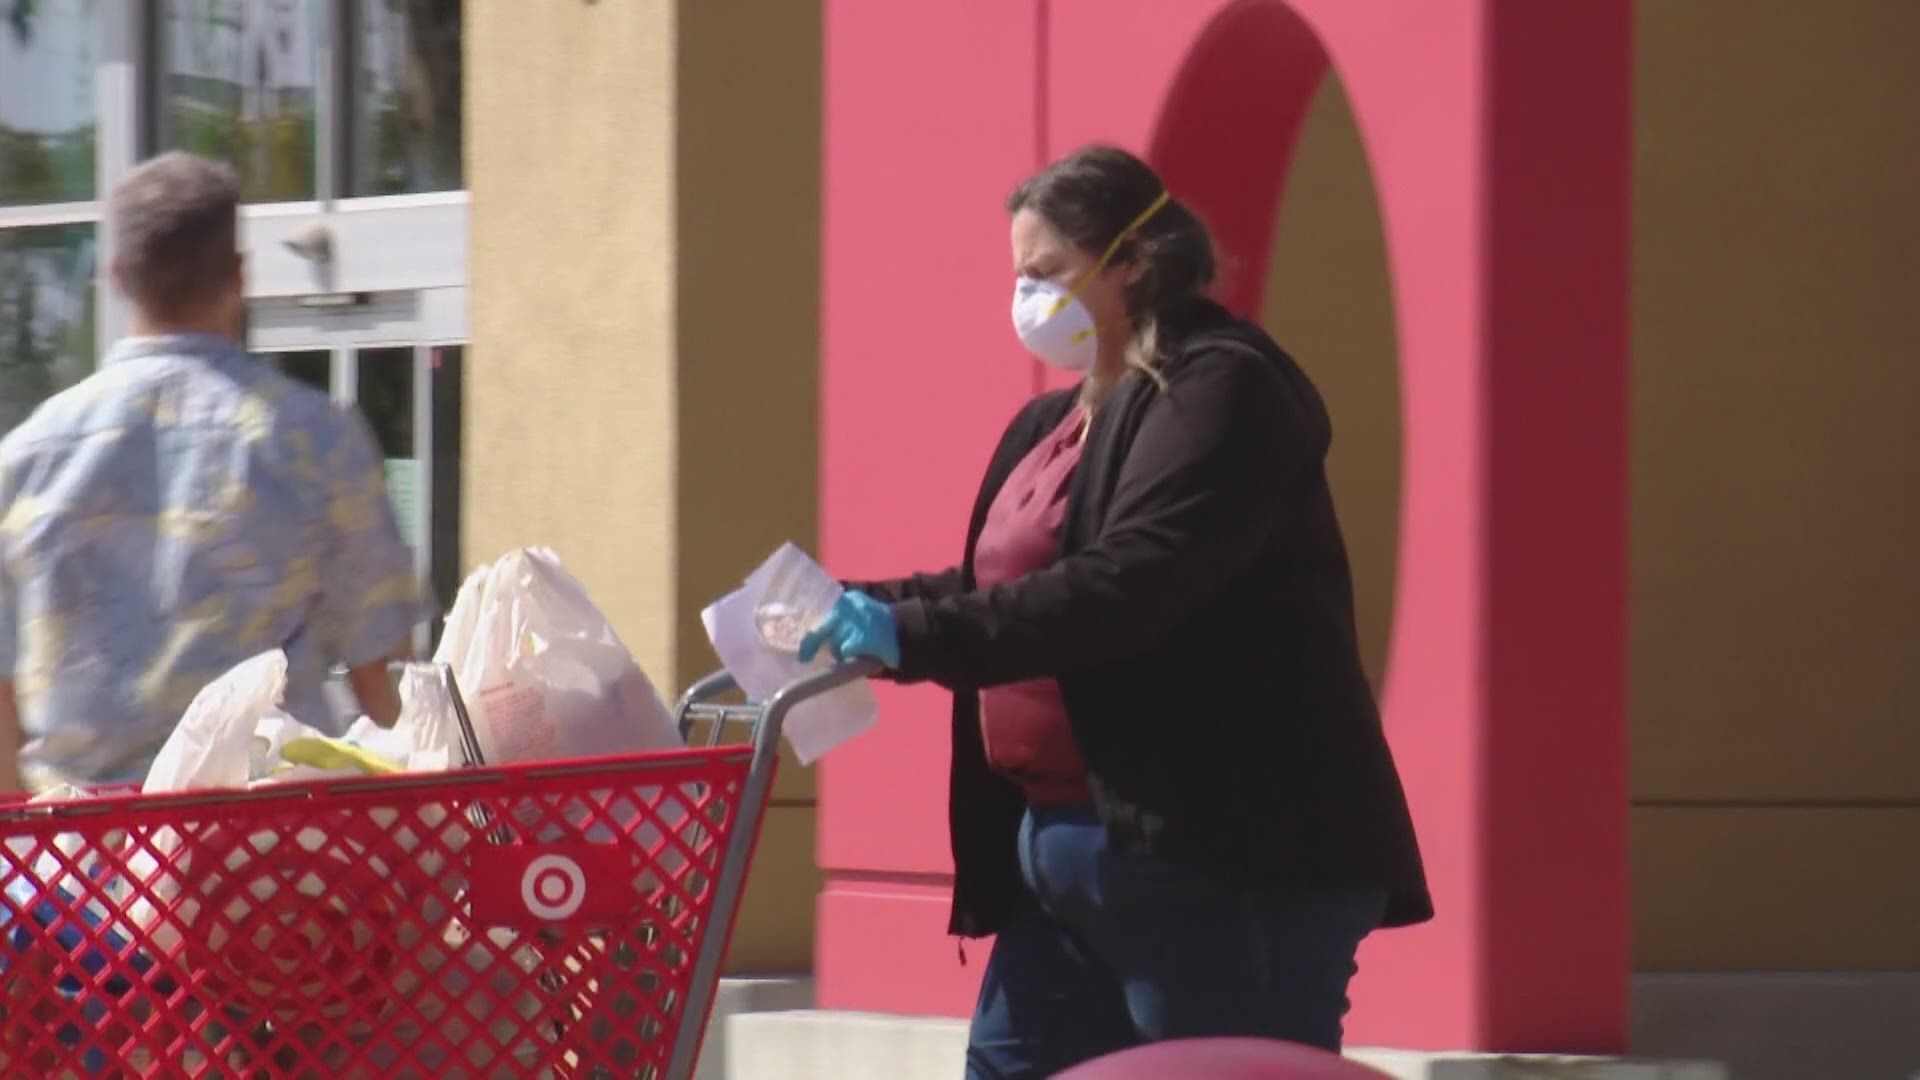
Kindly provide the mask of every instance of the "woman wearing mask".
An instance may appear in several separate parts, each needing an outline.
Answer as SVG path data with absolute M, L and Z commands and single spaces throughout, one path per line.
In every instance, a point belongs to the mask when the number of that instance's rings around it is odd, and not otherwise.
M 1205 298 L 1216 264 L 1206 229 L 1143 162 L 1119 149 L 1089 147 L 1026 180 L 1010 198 L 1015 330 L 1040 359 L 1083 376 L 1078 388 L 1039 396 L 1015 417 L 986 471 L 958 568 L 894 581 L 855 584 L 802 649 L 880 660 L 900 682 L 933 681 L 954 691 L 950 819 L 955 874 L 953 933 L 996 937 L 970 1033 L 968 1077 L 1039 1077 L 1144 1041 L 1217 1035 L 1261 1036 L 1338 1049 L 1357 946 L 1373 929 L 1425 921 L 1432 913 L 1408 810 L 1358 655 L 1348 564 L 1323 468 L 1331 429 L 1319 393 L 1263 331 Z

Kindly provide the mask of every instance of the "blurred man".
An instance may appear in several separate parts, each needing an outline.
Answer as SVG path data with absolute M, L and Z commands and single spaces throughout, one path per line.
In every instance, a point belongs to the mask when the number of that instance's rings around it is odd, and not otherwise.
M 131 336 L 109 350 L 96 374 L 46 403 L 0 443 L 0 785 L 37 791 L 62 782 L 90 785 L 140 780 L 194 694 L 242 659 L 279 646 L 289 655 L 288 711 L 311 726 L 334 729 L 321 688 L 331 665 L 344 662 L 365 712 L 391 724 L 399 706 L 384 663 L 401 652 L 419 613 L 411 560 L 386 499 L 379 453 L 361 419 L 249 357 L 239 339 L 244 316 L 242 263 L 237 246 L 238 184 L 230 169 L 175 152 L 136 168 L 111 194 L 112 277 L 136 309 Z

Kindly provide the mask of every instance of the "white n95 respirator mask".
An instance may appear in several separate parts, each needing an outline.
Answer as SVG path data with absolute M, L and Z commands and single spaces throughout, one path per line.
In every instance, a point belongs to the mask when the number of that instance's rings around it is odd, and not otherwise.
M 1070 372 L 1081 373 L 1091 369 L 1097 355 L 1097 330 L 1091 315 L 1073 292 L 1052 282 L 1033 278 L 1021 278 L 1016 282 L 1012 308 L 1013 323 L 1022 345 L 1044 362 Z

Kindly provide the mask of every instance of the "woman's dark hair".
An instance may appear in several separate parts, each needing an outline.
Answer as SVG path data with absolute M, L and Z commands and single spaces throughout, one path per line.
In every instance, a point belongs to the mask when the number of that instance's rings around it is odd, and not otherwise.
M 1123 149 L 1097 144 L 1078 150 L 1024 181 L 1007 200 L 1008 213 L 1032 209 L 1076 246 L 1099 255 L 1167 190 L 1150 165 Z M 1202 293 L 1214 282 L 1217 268 L 1213 242 L 1203 222 L 1179 200 L 1170 198 L 1117 247 L 1112 265 L 1138 265 L 1142 272 L 1128 290 L 1127 301 L 1134 328 L 1134 343 L 1128 361 L 1149 371 L 1160 360 L 1157 335 L 1160 318 L 1182 302 Z

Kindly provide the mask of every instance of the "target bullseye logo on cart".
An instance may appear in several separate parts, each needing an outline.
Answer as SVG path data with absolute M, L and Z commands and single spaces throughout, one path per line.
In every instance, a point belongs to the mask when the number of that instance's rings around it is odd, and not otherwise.
M 475 919 L 488 926 L 523 927 L 533 925 L 600 923 L 621 919 L 640 903 L 632 854 L 621 844 L 570 843 L 477 845 L 469 849 L 471 903 Z
M 587 884 L 584 870 L 576 861 L 563 855 L 549 854 L 538 856 L 529 862 L 521 878 L 521 898 L 529 914 L 544 921 L 562 921 L 575 915 L 586 902 Z

